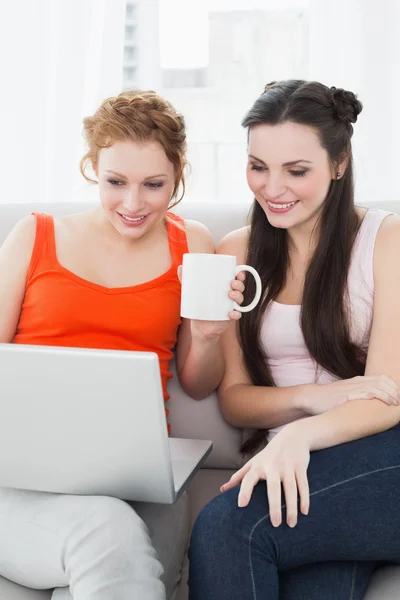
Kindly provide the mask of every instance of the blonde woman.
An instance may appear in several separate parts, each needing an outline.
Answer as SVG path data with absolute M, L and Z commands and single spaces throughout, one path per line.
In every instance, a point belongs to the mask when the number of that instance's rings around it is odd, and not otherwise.
M 183 220 L 169 211 L 183 195 L 186 158 L 186 140 L 184 120 L 167 101 L 152 92 L 136 91 L 107 99 L 92 116 L 85 119 L 83 128 L 89 148 L 81 166 L 84 176 L 86 166 L 91 166 L 98 184 L 100 203 L 91 210 L 58 218 L 43 214 L 28 216 L 16 225 L 0 251 L 0 342 L 8 343 L 153 351 L 159 356 L 164 395 L 168 399 L 169 360 L 176 345 L 178 374 L 183 388 L 195 398 L 202 398 L 219 384 L 223 373 L 223 364 L 218 342 L 228 323 L 180 321 L 180 284 L 177 273 L 184 252 L 214 252 L 213 242 L 207 229 L 199 223 Z M 160 600 L 165 598 L 162 569 L 145 523 L 131 505 L 114 498 L 70 496 L 0 488 L 0 575 L 25 586 L 38 589 L 57 588 L 52 599 L 73 598 L 77 600 Z M 157 540 L 157 522 L 168 523 L 163 536 L 170 536 L 172 546 L 184 547 L 186 506 L 184 497 L 175 507 L 137 506 Z M 231 298 L 242 302 L 243 283 L 232 282 Z M 168 597 L 180 573 L 171 571 L 167 585 Z M 240 317 L 236 311 L 230 314 L 232 321 Z

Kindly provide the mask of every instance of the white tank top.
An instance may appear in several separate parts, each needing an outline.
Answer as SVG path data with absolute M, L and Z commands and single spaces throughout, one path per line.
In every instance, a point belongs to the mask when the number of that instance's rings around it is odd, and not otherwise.
M 306 347 L 300 324 L 301 305 L 288 305 L 272 302 L 264 313 L 261 328 L 261 340 L 275 384 L 280 387 L 314 383 L 326 384 L 339 379 L 315 363 Z M 374 290 L 373 267 L 373 255 L 376 236 L 382 222 L 390 213 L 376 209 L 366 212 L 355 241 L 348 276 L 348 287 L 350 307 L 350 336 L 353 343 L 367 351 L 369 343 L 372 322 Z M 268 430 L 269 441 L 283 426 Z

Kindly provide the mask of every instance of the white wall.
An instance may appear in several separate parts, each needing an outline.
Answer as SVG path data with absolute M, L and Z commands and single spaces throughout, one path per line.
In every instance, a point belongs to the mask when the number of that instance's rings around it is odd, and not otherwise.
M 400 112 L 399 108 L 400 88 L 400 2 L 396 0 L 311 0 L 310 13 L 310 59 L 309 78 L 320 80 L 329 85 L 346 88 L 358 94 L 365 107 L 354 127 L 354 148 L 356 167 L 356 194 L 358 202 L 400 199 L 398 183 L 400 127 Z

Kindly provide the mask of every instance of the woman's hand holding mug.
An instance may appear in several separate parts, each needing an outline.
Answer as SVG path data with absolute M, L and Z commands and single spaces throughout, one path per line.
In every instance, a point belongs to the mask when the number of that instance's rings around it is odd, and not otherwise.
M 182 283 L 181 316 L 191 320 L 192 334 L 200 340 L 218 340 L 221 335 L 232 321 L 236 321 L 241 317 L 241 313 L 250 311 L 258 304 L 262 291 L 261 281 L 259 275 L 252 267 L 245 265 L 236 266 L 236 257 L 232 255 L 222 255 L 199 253 L 192 253 L 183 255 L 183 264 L 178 273 Z M 251 272 L 256 281 L 256 292 L 253 300 L 248 306 L 242 307 L 244 289 L 245 271 Z

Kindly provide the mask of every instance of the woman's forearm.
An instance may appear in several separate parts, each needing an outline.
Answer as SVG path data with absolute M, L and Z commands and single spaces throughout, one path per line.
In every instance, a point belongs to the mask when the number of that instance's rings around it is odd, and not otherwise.
M 201 400 L 216 389 L 220 383 L 223 375 L 224 365 L 222 352 L 220 346 L 219 339 L 202 341 L 194 337 L 192 337 L 188 353 L 181 371 L 179 375 L 180 383 L 187 394 L 197 400 Z
M 266 429 L 277 427 L 309 415 L 305 407 L 305 398 L 310 385 L 300 385 L 284 387 L 271 387 L 237 384 L 219 391 L 220 407 L 225 418 L 232 426 Z
M 316 450 L 326 448 L 388 430 L 400 422 L 400 407 L 387 405 L 378 400 L 353 400 L 327 412 L 301 420 L 288 426 L 294 428 L 310 440 L 310 450 Z

